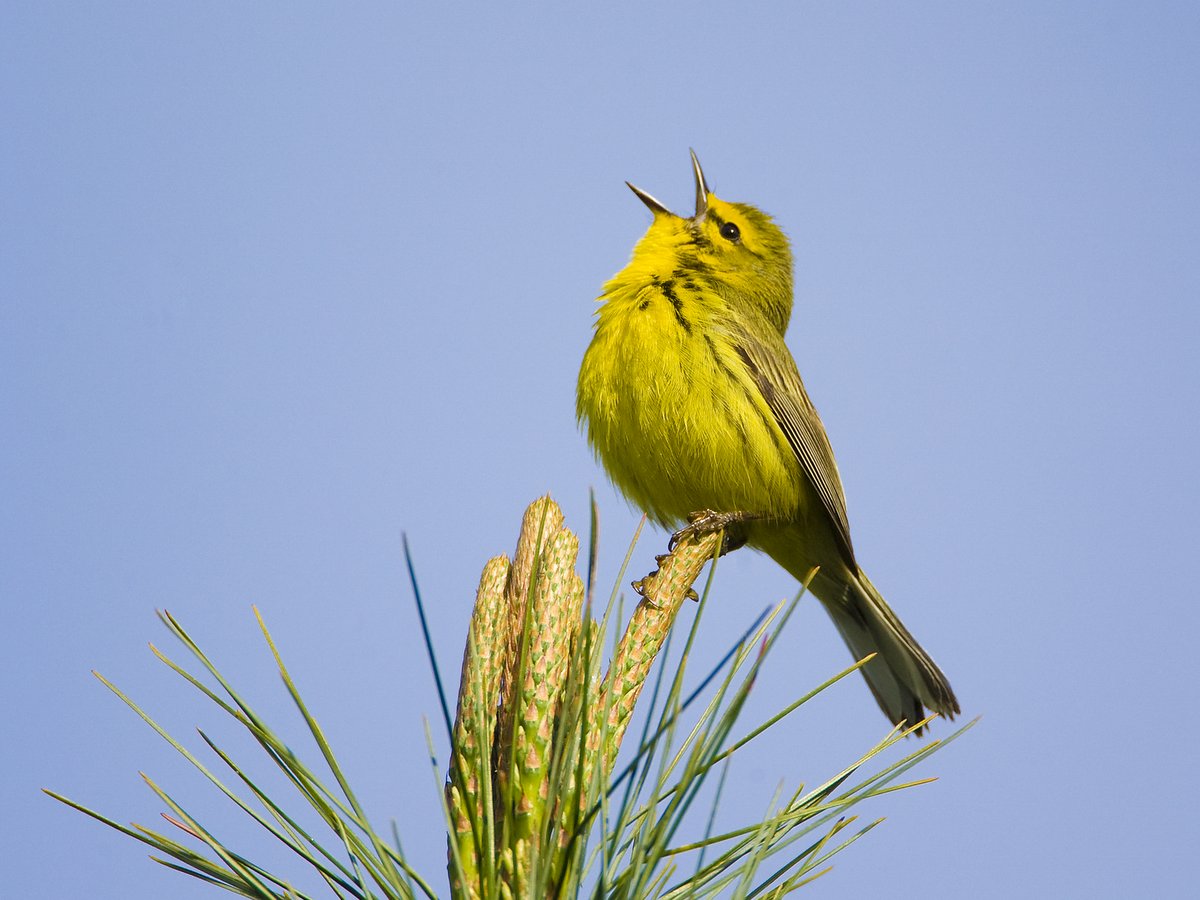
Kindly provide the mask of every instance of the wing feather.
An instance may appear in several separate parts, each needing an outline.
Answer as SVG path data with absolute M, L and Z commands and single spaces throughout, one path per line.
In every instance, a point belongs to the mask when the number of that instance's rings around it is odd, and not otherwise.
M 793 358 L 780 337 L 776 347 L 768 347 L 759 339 L 741 329 L 734 337 L 738 352 L 801 465 L 804 474 L 815 489 L 832 524 L 847 561 L 853 569 L 857 569 L 850 534 L 844 492 L 831 445 L 815 408 L 808 397 Z

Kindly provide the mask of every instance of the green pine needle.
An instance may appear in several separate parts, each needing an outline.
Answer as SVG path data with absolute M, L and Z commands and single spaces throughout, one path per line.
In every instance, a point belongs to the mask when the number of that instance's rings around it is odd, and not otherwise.
M 642 528 L 640 523 L 606 607 L 592 620 L 598 548 L 594 498 L 586 583 L 575 574 L 579 544 L 552 500 L 544 496 L 528 508 L 514 557 L 497 557 L 485 566 L 468 635 L 445 782 L 425 724 L 447 835 L 451 898 L 593 897 L 598 898 L 772 898 L 785 896 L 831 871 L 830 860 L 883 821 L 858 826 L 853 810 L 859 803 L 927 784 L 931 777 L 902 780 L 910 770 L 970 728 L 974 721 L 939 740 L 927 740 L 890 762 L 882 757 L 928 722 L 894 728 L 858 759 L 814 787 L 777 791 L 759 820 L 727 826 L 720 802 L 738 752 L 869 660 L 860 660 L 749 728 L 739 723 L 748 698 L 802 594 L 767 611 L 704 677 L 698 689 L 683 695 L 694 644 L 716 578 L 713 564 L 699 598 L 692 587 L 719 545 L 720 534 L 684 541 L 635 587 L 642 596 L 623 632 L 612 626 L 622 620 L 624 579 Z M 164 806 L 176 838 L 140 825 L 126 825 L 48 789 L 46 794 L 151 848 L 154 862 L 237 895 L 265 900 L 317 900 L 318 895 L 355 900 L 407 900 L 438 895 L 404 855 L 395 822 L 388 840 L 374 828 L 259 613 L 253 611 L 287 692 L 320 753 L 317 766 L 302 760 L 246 701 L 172 615 L 159 616 L 200 667 L 196 675 L 151 645 L 156 658 L 247 732 L 299 797 L 272 796 L 242 763 L 201 730 L 203 749 L 233 778 L 226 781 L 125 693 L 97 673 L 98 678 L 272 840 L 288 848 L 326 893 L 302 892 L 294 878 L 271 872 L 229 846 L 149 777 L 142 777 Z M 670 638 L 676 615 L 689 596 L 699 600 L 691 627 L 676 650 Z M 621 750 L 637 706 L 642 718 L 633 747 Z M 427 632 L 426 646 L 439 688 L 442 682 Z M 313 813 L 327 834 L 299 824 Z

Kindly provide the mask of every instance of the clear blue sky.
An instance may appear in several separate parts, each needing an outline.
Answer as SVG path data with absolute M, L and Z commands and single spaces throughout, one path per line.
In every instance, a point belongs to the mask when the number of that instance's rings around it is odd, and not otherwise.
M 152 610 L 174 611 L 273 717 L 293 723 L 249 611 L 258 603 L 377 820 L 395 816 L 416 862 L 435 871 L 445 858 L 420 718 L 436 712 L 398 548 L 408 530 L 442 659 L 454 673 L 481 563 L 512 546 L 523 505 L 548 489 L 585 531 L 588 486 L 596 486 L 603 528 L 601 583 L 610 583 L 637 518 L 609 486 L 573 422 L 574 383 L 601 282 L 624 263 L 649 214 L 621 183 L 627 178 L 679 209 L 691 202 L 687 147 L 696 147 L 717 194 L 770 210 L 795 241 L 797 300 L 789 341 L 838 452 L 857 549 L 873 578 L 949 675 L 976 729 L 925 767 L 938 783 L 863 810 L 889 818 L 810 893 L 827 898 L 906 894 L 899 873 L 918 873 L 922 897 L 1177 896 L 1194 887 L 1199 606 L 1196 595 L 1200 263 L 1200 12 L 1194 3 L 932 4 L 630 4 L 621 11 L 451 11 L 444 5 L 6 4 L 0 16 L 0 479 L 0 588 L 5 735 L 0 751 L 8 896 L 212 897 L 212 891 L 149 863 L 139 847 L 41 796 L 48 785 L 124 819 L 153 823 L 161 806 L 135 775 L 145 769 L 236 840 L 246 827 L 87 671 L 99 668 L 185 736 L 195 724 L 231 733 L 144 649 L 147 639 L 171 647 Z M 736 813 L 763 809 L 780 779 L 817 781 L 882 735 L 885 723 L 861 683 L 849 681 L 783 728 L 739 778 Z M 793 593 L 791 580 L 764 557 L 742 552 L 727 560 L 697 656 L 712 660 L 763 605 Z M 810 602 L 762 681 L 752 714 L 772 710 L 847 662 L 832 627 Z M 651 533 L 634 559 L 645 570 L 665 538 Z

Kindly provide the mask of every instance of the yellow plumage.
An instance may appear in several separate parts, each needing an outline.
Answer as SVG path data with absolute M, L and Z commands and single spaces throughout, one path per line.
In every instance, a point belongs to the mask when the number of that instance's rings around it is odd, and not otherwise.
M 792 257 L 787 238 L 768 216 L 749 205 L 726 202 L 711 194 L 693 153 L 697 192 L 696 215 L 678 217 L 648 194 L 630 186 L 655 214 L 651 227 L 635 247 L 629 264 L 605 285 L 593 338 L 580 368 L 576 412 L 586 425 L 588 438 L 617 487 L 661 525 L 676 527 L 702 512 L 715 513 L 693 527 L 725 527 L 730 547 L 746 543 L 765 551 L 798 579 L 819 566 L 813 586 L 856 658 L 880 654 L 862 670 L 880 706 L 893 722 L 917 722 L 930 710 L 951 717 L 960 708 L 945 678 L 884 602 L 854 558 L 840 479 L 830 445 L 784 341 L 792 306 Z

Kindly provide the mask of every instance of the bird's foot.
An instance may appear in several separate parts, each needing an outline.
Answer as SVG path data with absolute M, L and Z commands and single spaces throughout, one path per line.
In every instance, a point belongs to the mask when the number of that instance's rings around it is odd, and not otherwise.
M 673 551 L 682 539 L 689 537 L 700 537 L 720 531 L 725 532 L 719 554 L 724 555 L 745 545 L 749 537 L 747 525 L 751 521 L 763 518 L 762 514 L 735 511 L 731 512 L 719 512 L 709 509 L 692 512 L 688 517 L 689 524 L 675 532 L 669 540 L 668 551 Z
M 660 574 L 661 568 L 668 559 L 670 555 L 664 554 L 655 556 L 657 568 L 651 573 L 643 578 L 632 582 L 631 585 L 637 594 L 643 598 L 643 603 L 656 610 L 662 608 L 650 591 L 651 584 Z M 699 594 L 690 586 L 686 591 L 685 598 L 694 601 L 699 601 Z

